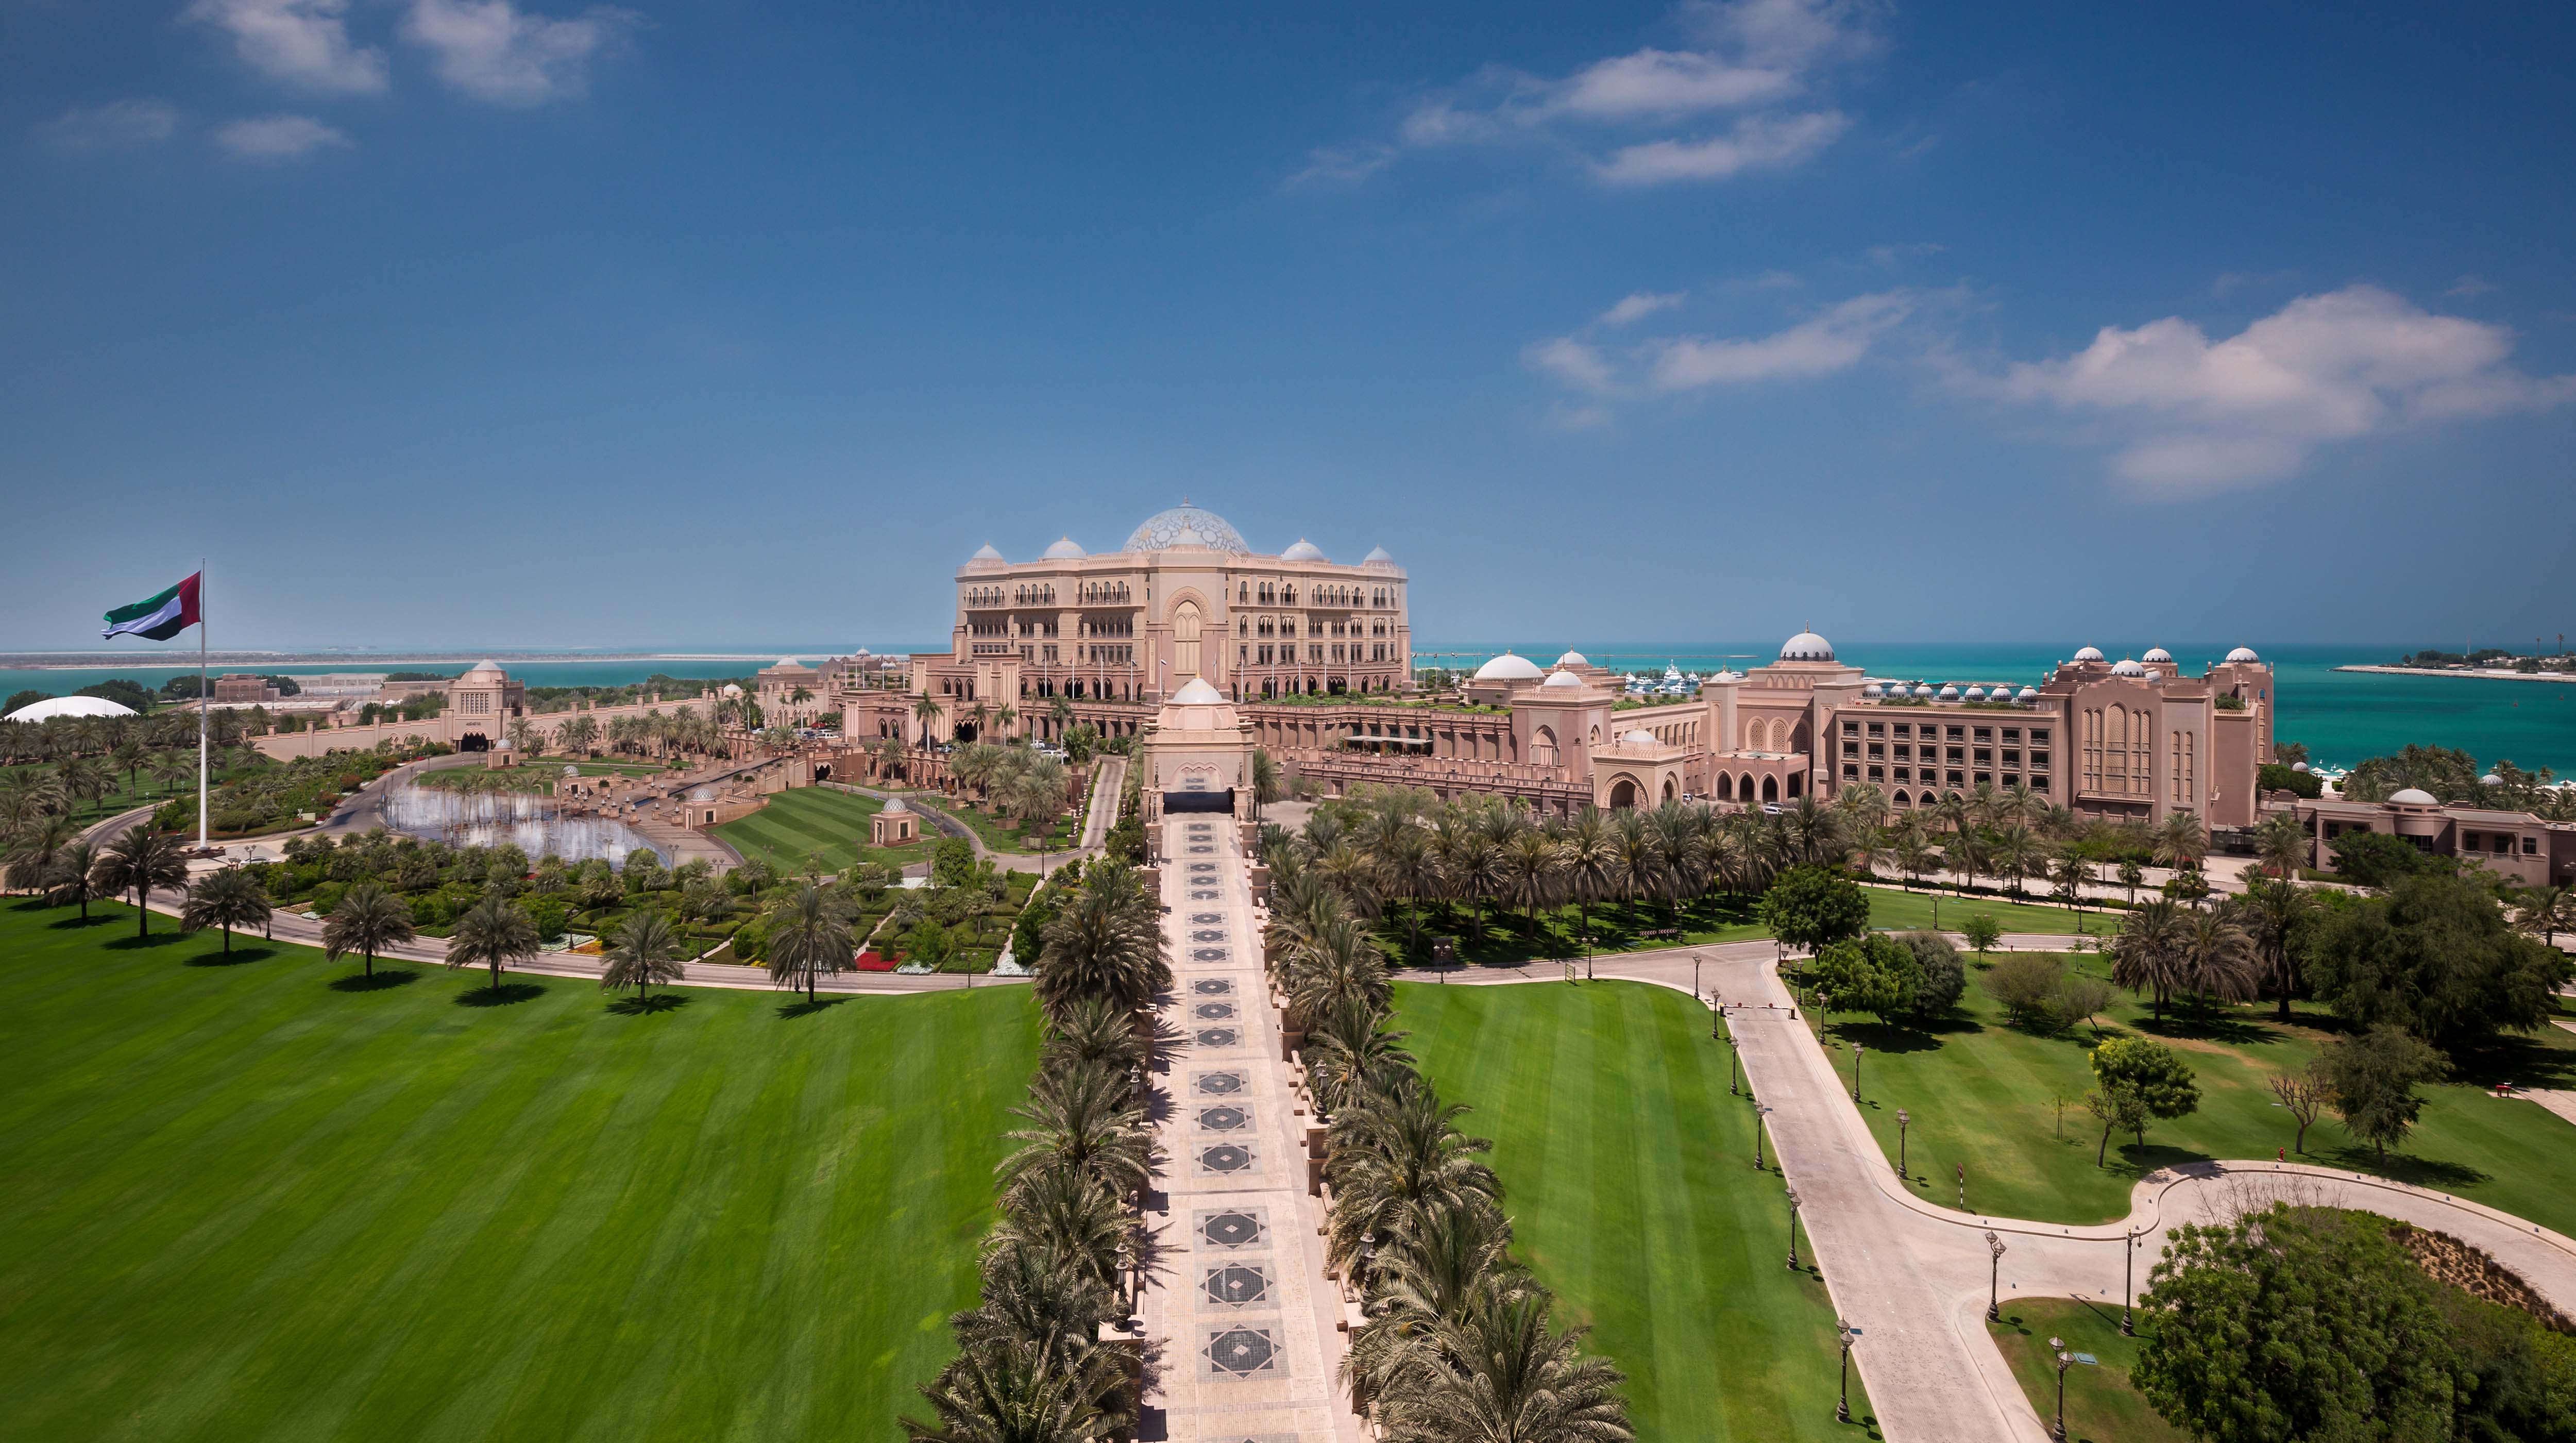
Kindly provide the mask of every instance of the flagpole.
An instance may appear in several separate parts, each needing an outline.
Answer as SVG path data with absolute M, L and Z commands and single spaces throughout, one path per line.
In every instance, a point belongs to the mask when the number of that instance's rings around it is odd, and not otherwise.
M 203 587 L 204 558 L 202 556 L 198 584 L 199 629 L 201 646 L 200 665 L 200 758 L 198 800 L 199 822 L 198 846 L 201 853 L 209 848 L 208 811 L 208 743 L 211 700 L 206 678 L 207 642 Z

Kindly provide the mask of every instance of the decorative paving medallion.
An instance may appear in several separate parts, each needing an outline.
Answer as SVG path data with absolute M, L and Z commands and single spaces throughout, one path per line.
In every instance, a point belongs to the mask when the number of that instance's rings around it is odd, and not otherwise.
M 1230 1027 L 1215 1027 L 1198 1030 L 1196 1040 L 1200 1046 L 1212 1048 L 1232 1047 L 1240 1040 L 1238 1030 Z
M 1277 1371 L 1279 1349 L 1270 1328 L 1233 1327 L 1214 1332 L 1201 1354 L 1208 1359 L 1210 1374 L 1217 1376 L 1246 1377 L 1273 1374 Z
M 1198 1004 L 1193 1009 L 1194 1018 L 1205 1021 L 1222 1021 L 1232 1019 L 1235 1014 L 1235 1008 L 1231 1002 L 1207 1002 Z
M 1219 942 L 1227 940 L 1227 932 L 1221 928 L 1204 928 L 1191 932 L 1191 940 L 1199 942 Z
M 1197 1155 L 1200 1166 L 1211 1173 L 1226 1174 L 1241 1172 L 1251 1167 L 1253 1158 L 1249 1148 L 1238 1144 L 1222 1143 L 1203 1148 Z
M 1213 846 L 1208 844 L 1192 844 L 1186 849 L 1189 854 L 1200 855 L 1212 854 L 1214 850 Z
M 1212 873 L 1218 870 L 1217 864 L 1210 862 L 1192 862 L 1187 864 L 1188 870 L 1194 873 Z
M 1209 1245 L 1230 1250 L 1259 1243 L 1265 1234 L 1260 1212 L 1256 1209 L 1229 1209 L 1201 1216 L 1198 1225 L 1198 1232 Z
M 1229 955 L 1228 948 L 1211 946 L 1195 948 L 1190 954 L 1194 961 L 1211 962 L 1226 960 Z
M 1199 978 L 1192 983 L 1192 992 L 1202 996 L 1220 996 L 1229 995 L 1234 991 L 1232 980 L 1223 978 Z
M 1221 1104 L 1203 1108 L 1197 1113 L 1197 1121 L 1202 1128 L 1210 1131 L 1225 1132 L 1240 1130 L 1248 1124 L 1249 1116 L 1245 1110 L 1234 1106 Z
M 1228 1096 L 1241 1093 L 1247 1085 L 1246 1075 L 1240 1070 L 1227 1070 L 1201 1074 L 1195 1079 L 1194 1086 L 1200 1094 L 1215 1096 Z
M 1210 911 L 1191 913 L 1188 920 L 1195 925 L 1203 925 L 1222 924 L 1225 919 L 1223 913 Z
M 1220 893 L 1215 890 L 1193 890 L 1188 894 L 1190 900 L 1199 901 L 1213 901 L 1220 899 Z
M 1235 1263 L 1211 1269 L 1207 1273 L 1203 1285 L 1206 1296 L 1211 1303 L 1221 1306 L 1240 1307 L 1263 1301 L 1267 1296 L 1268 1280 L 1264 1269 L 1259 1265 Z

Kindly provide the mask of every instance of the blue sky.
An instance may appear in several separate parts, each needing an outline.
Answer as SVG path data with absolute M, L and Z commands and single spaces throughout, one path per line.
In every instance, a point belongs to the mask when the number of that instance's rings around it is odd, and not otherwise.
M 2568 7 L 1713 4 L 985 7 L 452 0 L 0 0 L 1 647 L 94 643 L 97 615 L 214 556 L 224 644 L 403 646 L 922 641 L 945 632 L 948 574 L 979 543 L 1027 558 L 1063 532 L 1099 549 L 1186 493 L 1273 550 L 1304 534 L 1341 558 L 1383 543 L 1412 571 L 1418 635 L 1660 640 L 1820 631 L 1857 640 L 2050 640 L 2102 630 L 2288 642 L 2550 634 L 2566 628 L 2576 337 Z

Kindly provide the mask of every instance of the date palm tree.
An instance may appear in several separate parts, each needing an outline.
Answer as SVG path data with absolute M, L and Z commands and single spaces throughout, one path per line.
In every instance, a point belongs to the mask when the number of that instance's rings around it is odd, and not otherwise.
M 1150 1124 L 1125 1069 L 1098 1064 L 1046 1068 L 1031 1082 L 1028 1101 L 1010 1111 L 1031 1125 L 1006 1134 L 1021 1146 L 997 1166 L 1006 1198 L 1038 1173 L 1066 1169 L 1088 1178 L 1117 1197 L 1125 1198 L 1145 1188 L 1153 1176 L 1156 1151 Z
M 855 942 L 846 912 L 835 895 L 809 881 L 775 907 L 767 951 L 773 985 L 805 989 L 809 1004 L 818 1000 L 819 979 L 848 971 L 855 954 Z
M 1546 1295 L 1530 1291 L 1485 1301 L 1461 1318 L 1436 1325 L 1428 1345 L 1446 1364 L 1409 1373 L 1380 1407 L 1389 1436 L 1427 1443 L 1626 1443 L 1634 1437 L 1619 1388 L 1625 1378 L 1607 1360 L 1583 1354 L 1584 1328 L 1553 1329 Z
M 154 783 L 166 793 L 177 790 L 177 786 L 194 776 L 194 758 L 181 751 L 167 750 L 155 753 L 147 764 L 147 770 Z
M 2184 987 L 2195 995 L 2230 1002 L 2251 1001 L 2259 992 L 2255 941 L 2236 918 L 2236 904 L 2232 901 L 2215 908 L 2191 910 L 2180 938 L 2180 972 Z
M 1994 839 L 1993 864 L 1999 874 L 2010 879 L 2011 888 L 2016 896 L 2024 895 L 2024 880 L 2035 874 L 2043 874 L 2051 850 L 2025 825 L 2014 821 L 2000 830 Z
M 77 756 L 64 761 L 57 770 L 56 780 L 69 806 L 76 812 L 85 804 L 104 798 L 113 791 L 113 778 L 104 765 L 88 756 Z
M 273 910 L 264 887 L 249 871 L 240 867 L 224 867 L 197 881 L 181 911 L 181 926 L 193 932 L 212 926 L 222 930 L 224 954 L 229 955 L 233 929 L 264 926 Z
M 934 1384 L 922 1388 L 936 1422 L 905 1418 L 900 1423 L 913 1443 L 1086 1443 L 1109 1435 L 1108 1421 L 1096 1403 L 1097 1376 L 1070 1363 L 1054 1348 L 997 1347 L 973 1350 L 961 1355 Z
M 1386 1238 L 1410 1234 L 1434 1210 L 1499 1207 L 1500 1186 L 1491 1169 L 1479 1159 L 1491 1143 L 1462 1133 L 1456 1122 L 1470 1110 L 1459 1104 L 1443 1104 L 1429 1086 L 1413 1079 L 1387 1094 L 1372 1097 L 1332 1120 L 1334 1144 L 1327 1170 L 1336 1197 L 1328 1221 L 1328 1259 L 1345 1274 L 1359 1257 L 1366 1237 Z
M 1918 816 L 1911 816 L 1898 828 L 1889 849 L 1892 860 L 1900 873 L 1906 876 L 1911 884 L 1920 885 L 1925 877 L 1938 870 L 1941 859 L 1937 850 L 1931 846 Z
M 416 934 L 410 911 L 401 898 L 374 881 L 362 881 L 349 889 L 324 921 L 323 938 L 327 958 L 335 962 L 352 951 L 361 954 L 365 975 L 371 978 L 373 957 L 397 945 L 413 940 Z
M 2277 991 L 2277 1020 L 2285 1024 L 2291 1020 L 2290 1000 L 2298 985 L 2296 941 L 2299 929 L 2316 904 L 2307 892 L 2288 880 L 2250 879 L 2235 917 L 2246 930 Z
M 44 885 L 62 848 L 78 835 L 80 828 L 70 817 L 58 813 L 42 815 L 6 834 L 9 842 L 5 869 L 0 876 L 12 890 L 30 890 Z
M 1503 891 L 1508 903 L 1523 907 L 1529 937 L 1536 940 L 1539 908 L 1554 903 L 1564 865 L 1562 851 L 1548 835 L 1533 829 L 1516 834 L 1502 851 Z
M 1020 716 L 1018 709 L 1008 702 L 1004 702 L 994 711 L 992 719 L 996 729 L 1006 741 L 1012 738 L 1014 725 Z
M 1558 842 L 1565 884 L 1577 906 L 1584 945 L 1590 946 L 1589 909 L 1595 903 L 1617 895 L 1624 881 L 1621 853 L 1604 813 L 1587 804 L 1563 830 Z
M 2196 815 L 2186 812 L 2177 812 L 2170 815 L 2154 832 L 2154 858 L 2158 863 L 2182 870 L 2196 870 L 2208 849 L 2208 835 L 2205 827 Z
M 2294 812 L 2281 812 L 2268 817 L 2255 828 L 2255 848 L 2260 868 L 2284 880 L 2295 878 L 2301 869 L 2308 865 L 2312 855 L 2312 836 Z
M 479 965 L 488 966 L 491 976 L 490 986 L 496 994 L 501 986 L 501 972 L 507 964 L 535 957 L 540 947 L 535 925 L 526 911 L 504 896 L 494 892 L 458 918 L 446 952 L 445 963 L 452 968 Z
M 1156 901 L 1144 891 L 1132 870 L 1119 863 L 1087 866 L 1080 886 L 1045 928 L 1033 986 L 1049 1016 L 1056 1017 L 1084 998 L 1098 998 L 1126 1013 L 1139 1012 L 1172 983 Z
M 2172 992 L 2186 981 L 2183 958 L 2191 929 L 2183 908 L 2169 898 L 2153 898 L 2127 915 L 2111 944 L 2114 983 L 2131 991 L 2151 994 L 2154 1020 L 2161 1024 L 2163 1010 Z
M 647 999 L 651 983 L 676 984 L 685 977 L 682 955 L 686 949 L 682 938 L 659 909 L 647 907 L 630 915 L 606 951 L 601 983 L 603 991 L 634 987 L 639 1004 Z
M 2515 897 L 2515 925 L 2521 930 L 2541 936 L 2546 945 L 2555 946 L 2555 935 L 2558 930 L 2576 930 L 2576 890 L 2564 884 L 2546 884 L 2522 889 Z
M 152 890 L 186 886 L 187 870 L 183 844 L 176 835 L 157 832 L 147 820 L 126 829 L 104 847 L 95 864 L 97 886 L 108 896 L 132 892 L 137 910 L 138 937 L 148 936 L 148 898 Z
M 89 840 L 76 836 L 58 849 L 42 885 L 46 886 L 45 901 L 49 907 L 79 906 L 83 925 L 89 921 L 89 903 L 114 895 L 99 884 L 98 861 L 101 849 Z

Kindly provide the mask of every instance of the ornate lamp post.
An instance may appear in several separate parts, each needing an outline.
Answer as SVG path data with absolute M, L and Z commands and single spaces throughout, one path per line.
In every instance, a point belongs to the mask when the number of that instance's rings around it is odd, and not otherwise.
M 1789 1219 L 1787 1269 L 1795 1272 L 1799 1266 L 1797 1247 L 1797 1221 L 1800 1199 L 1794 1187 L 1786 1190 Z
M 1757 1102 L 1755 1131 L 1756 1135 L 1756 1153 L 1755 1166 L 1757 1171 L 1764 1170 L 1763 1149 L 1763 1119 L 1772 1109 Z
M 1911 1180 L 1906 1161 L 1907 1135 L 1910 1122 L 1910 1116 L 1907 1110 L 1901 1107 L 1897 1111 L 1897 1116 L 1900 1126 L 1900 1180 Z
M 1724 1033 L 1724 1038 L 1730 1050 L 1730 1095 L 1740 1095 L 1740 1053 L 1730 1025 Z M 1722 1007 L 1719 1015 L 1724 1016 Z
M 1853 1100 L 1857 1105 L 1863 1101 L 1860 1080 L 1862 1058 L 1865 1048 L 1859 1043 L 1855 1041 L 1852 1045 L 1853 1061 Z
M 1840 1391 L 1836 1413 L 1836 1422 L 1848 1424 L 1851 1420 L 1848 1405 L 1848 1378 L 1851 1354 L 1856 1332 L 1845 1319 L 1838 1323 L 1841 1358 L 1841 1374 Z
M 1991 1322 L 2000 1321 L 1999 1306 L 1999 1275 L 2000 1259 L 2009 1250 L 1995 1232 L 1989 1230 L 1983 1235 L 1989 1248 L 1992 1267 L 1990 1275 L 1990 1302 L 1986 1319 Z
M 2132 1230 L 2126 1235 L 2124 1249 L 2124 1300 L 2120 1329 L 2122 1336 L 2134 1336 L 2132 1309 L 2134 1282 L 2134 1254 L 2139 1235 L 2138 1230 Z
M 2057 1393 L 2056 1416 L 2051 1436 L 2059 1443 L 2065 1443 L 2067 1436 L 2064 1412 L 2064 1376 L 2074 1360 L 2072 1354 L 2064 1349 L 2061 1338 L 2052 1336 L 2049 1340 L 2057 1376 Z

